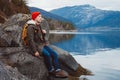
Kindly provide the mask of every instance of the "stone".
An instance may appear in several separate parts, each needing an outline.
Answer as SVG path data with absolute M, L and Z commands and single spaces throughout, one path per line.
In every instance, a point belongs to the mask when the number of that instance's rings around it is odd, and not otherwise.
M 11 68 L 13 67 L 9 66 L 4 65 L 1 61 L 0 64 L 0 80 L 32 80 L 26 77 L 20 73 L 19 72 L 16 68 Z
M 12 67 L 16 67 L 20 73 L 29 78 L 35 80 L 47 80 L 48 74 L 48 72 L 46 66 L 45 66 L 43 57 L 36 58 L 38 57 L 33 56 L 27 52 L 28 51 L 24 49 L 19 47 L 11 47 L 13 48 L 9 47 L 11 48 L 0 48 L 0 52 L 3 52 L 1 53 L 0 53 L 1 57 L 0 60 L 6 64 Z

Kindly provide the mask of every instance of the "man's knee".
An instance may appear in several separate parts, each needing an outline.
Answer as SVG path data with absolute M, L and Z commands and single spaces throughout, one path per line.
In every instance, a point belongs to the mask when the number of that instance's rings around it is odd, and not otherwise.
M 54 58 L 58 58 L 58 54 L 56 53 L 54 53 L 53 56 Z

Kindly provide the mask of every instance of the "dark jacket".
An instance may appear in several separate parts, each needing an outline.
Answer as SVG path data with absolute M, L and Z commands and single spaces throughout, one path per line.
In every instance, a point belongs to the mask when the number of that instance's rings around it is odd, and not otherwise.
M 37 50 L 40 54 L 42 52 L 43 44 L 47 42 L 49 37 L 49 27 L 46 21 L 44 19 L 39 26 L 36 26 L 34 21 L 32 20 L 30 20 L 26 23 L 28 24 L 27 37 L 28 42 L 28 46 L 31 51 L 31 52 L 34 56 L 34 54 Z M 45 34 L 43 34 L 41 30 L 43 29 L 46 30 L 47 33 Z

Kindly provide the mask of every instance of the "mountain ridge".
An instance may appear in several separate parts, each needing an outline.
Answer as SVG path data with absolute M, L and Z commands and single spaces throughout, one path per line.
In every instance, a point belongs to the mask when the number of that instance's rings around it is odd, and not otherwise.
M 107 27 L 110 28 L 120 28 L 120 22 L 119 24 L 120 20 L 120 11 L 104 10 L 98 9 L 93 6 L 89 5 L 81 5 L 77 6 L 73 6 L 67 7 L 69 6 L 61 8 L 50 11 L 52 13 L 63 17 L 72 21 L 76 26 L 76 28 L 80 29 L 78 30 L 82 29 L 86 29 L 90 30 L 87 28 L 91 28 L 91 30 L 92 30 L 97 27 L 100 29 L 100 28 L 102 29 Z M 66 15 L 61 15 L 64 13 Z

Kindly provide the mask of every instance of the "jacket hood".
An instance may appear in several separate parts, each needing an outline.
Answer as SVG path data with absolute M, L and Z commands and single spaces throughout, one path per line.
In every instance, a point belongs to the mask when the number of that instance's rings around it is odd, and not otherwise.
M 35 21 L 34 20 L 30 20 L 26 22 L 28 23 L 26 24 L 34 24 L 35 26 Z

